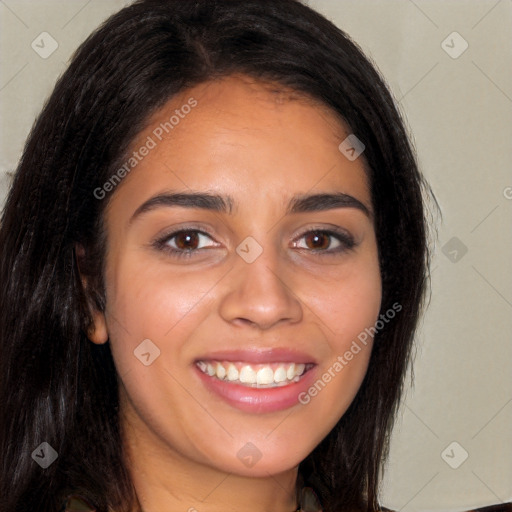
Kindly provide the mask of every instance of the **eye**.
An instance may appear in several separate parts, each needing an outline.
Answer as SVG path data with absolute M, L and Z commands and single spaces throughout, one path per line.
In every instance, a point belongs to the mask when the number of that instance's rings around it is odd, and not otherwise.
M 155 242 L 156 247 L 159 249 L 170 253 L 174 256 L 180 257 L 184 256 L 187 257 L 200 250 L 210 247 L 219 247 L 215 243 L 210 245 L 203 245 L 209 240 L 213 240 L 209 234 L 203 231 L 196 229 L 182 229 L 166 235 Z
M 352 236 L 348 233 L 344 231 L 322 230 L 317 230 L 315 229 L 302 234 L 298 240 L 305 240 L 302 245 L 298 242 L 293 243 L 295 248 L 308 250 L 314 253 L 319 253 L 327 255 L 340 253 L 344 251 L 352 249 L 355 245 L 355 242 Z
M 187 228 L 174 231 L 163 236 L 156 240 L 153 244 L 157 249 L 168 253 L 173 257 L 191 257 L 197 254 L 203 249 L 219 247 L 211 235 L 201 229 L 193 228 Z M 295 248 L 323 256 L 331 256 L 345 252 L 351 249 L 356 245 L 352 236 L 347 232 L 343 230 L 338 231 L 334 230 L 319 229 L 315 229 L 306 232 L 299 236 L 292 245 Z M 208 245 L 208 239 L 212 242 Z

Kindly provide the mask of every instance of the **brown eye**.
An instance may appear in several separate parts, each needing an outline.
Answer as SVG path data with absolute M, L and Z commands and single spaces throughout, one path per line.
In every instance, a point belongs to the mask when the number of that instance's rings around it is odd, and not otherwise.
M 337 231 L 327 230 L 313 230 L 304 233 L 294 242 L 293 246 L 299 249 L 304 249 L 309 251 L 313 254 L 317 254 L 320 256 L 333 256 L 351 250 L 355 245 L 354 237 L 344 230 Z
M 304 239 L 307 247 L 314 250 L 321 249 L 325 249 L 329 248 L 331 242 L 330 237 L 327 233 L 321 232 L 312 232 L 305 235 Z
M 175 240 L 175 246 L 180 250 L 190 250 L 197 249 L 197 245 L 199 244 L 199 236 L 197 232 L 191 231 L 182 231 L 177 234 L 173 237 Z
M 201 230 L 195 229 L 182 229 L 166 235 L 154 242 L 154 246 L 159 250 L 167 252 L 172 256 L 179 257 L 183 256 L 188 257 L 199 254 L 202 250 L 211 249 L 219 246 L 212 238 L 209 234 Z

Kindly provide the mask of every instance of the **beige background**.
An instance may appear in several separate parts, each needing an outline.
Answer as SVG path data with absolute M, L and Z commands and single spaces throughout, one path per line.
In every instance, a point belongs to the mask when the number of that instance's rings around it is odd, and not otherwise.
M 512 149 L 512 0 L 453 1 L 403 0 L 388 1 L 312 0 L 308 3 L 349 33 L 372 58 L 387 79 L 414 136 L 421 167 L 433 187 L 443 213 L 433 267 L 431 304 L 418 337 L 414 388 L 409 389 L 392 441 L 392 451 L 381 498 L 385 505 L 399 511 L 455 511 L 512 500 L 512 257 Z M 1 57 L 0 76 L 0 204 L 32 123 L 75 47 L 106 17 L 127 3 L 120 0 L 0 0 Z M 46 31 L 58 42 L 58 49 L 45 60 L 33 50 L 30 44 Z M 456 469 L 450 467 L 459 464 L 466 451 L 469 457 Z

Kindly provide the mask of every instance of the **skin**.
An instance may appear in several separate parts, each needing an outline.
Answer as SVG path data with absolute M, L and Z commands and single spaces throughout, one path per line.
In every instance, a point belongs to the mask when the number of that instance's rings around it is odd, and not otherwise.
M 112 195 L 104 216 L 108 243 L 105 274 L 107 302 L 106 313 L 94 312 L 94 327 L 88 336 L 95 343 L 110 342 L 119 377 L 122 426 L 135 488 L 145 512 L 172 511 L 226 512 L 238 510 L 288 512 L 296 509 L 295 483 L 299 464 L 331 430 L 350 405 L 365 375 L 371 351 L 371 341 L 306 405 L 298 404 L 282 411 L 259 413 L 240 411 L 209 391 L 198 377 L 193 361 L 213 350 L 291 347 L 314 356 L 316 380 L 346 351 L 361 332 L 377 321 L 381 300 L 381 282 L 369 190 L 362 156 L 351 162 L 337 148 L 350 131 L 324 106 L 243 76 L 235 76 L 189 88 L 156 112 L 131 146 L 139 149 L 156 128 L 192 97 L 199 102 L 123 180 Z M 235 203 L 232 214 L 195 208 L 160 206 L 129 219 L 147 199 L 169 190 L 186 192 L 191 190 L 231 195 Z M 292 195 L 321 193 L 347 193 L 368 207 L 369 215 L 354 207 L 340 207 L 328 210 L 289 214 L 285 210 Z M 212 233 L 199 239 L 191 256 L 179 258 L 153 245 L 157 238 L 192 225 Z M 308 232 L 335 227 L 345 230 L 356 240 L 354 248 L 328 253 L 340 244 L 335 237 L 322 238 L 317 246 Z M 235 250 L 248 235 L 254 238 L 264 251 L 253 263 L 247 263 Z M 149 339 L 160 349 L 160 356 L 146 367 L 133 354 L 143 339 Z M 262 458 L 251 468 L 243 464 L 236 454 L 249 441 L 258 448 Z M 166 243 L 179 250 L 185 246 L 175 238 Z

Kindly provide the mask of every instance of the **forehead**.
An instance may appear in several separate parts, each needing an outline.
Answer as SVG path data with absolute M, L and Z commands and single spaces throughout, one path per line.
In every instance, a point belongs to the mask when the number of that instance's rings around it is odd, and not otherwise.
M 249 199 L 270 201 L 312 191 L 336 190 L 354 195 L 363 201 L 370 203 L 363 158 L 350 162 L 337 147 L 350 133 L 338 115 L 322 104 L 294 91 L 272 84 L 237 75 L 197 85 L 175 96 L 150 117 L 145 127 L 133 141 L 127 156 L 146 147 L 151 148 L 134 165 L 113 196 L 123 195 L 123 201 L 135 201 L 165 189 L 204 190 L 228 194 L 241 202 Z

